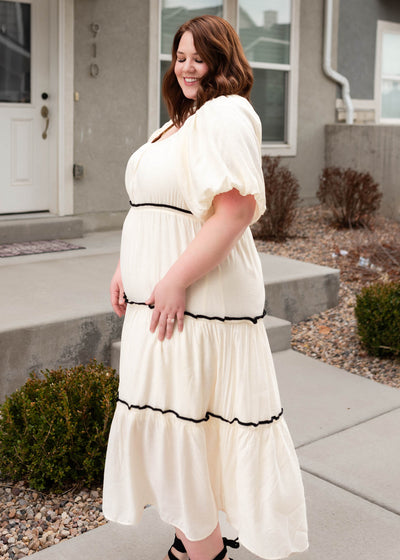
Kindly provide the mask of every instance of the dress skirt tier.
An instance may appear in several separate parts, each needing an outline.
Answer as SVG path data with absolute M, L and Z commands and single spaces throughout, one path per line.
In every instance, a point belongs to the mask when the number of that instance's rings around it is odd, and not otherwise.
M 104 478 L 103 508 L 106 519 L 125 524 L 138 524 L 147 504 L 155 506 L 164 521 L 182 530 L 189 540 L 202 540 L 212 533 L 218 522 L 218 511 L 224 511 L 230 524 L 236 529 L 241 544 L 262 558 L 278 559 L 307 549 L 307 527 L 303 485 L 296 453 L 283 415 L 272 358 L 263 322 L 264 290 L 260 261 L 248 228 L 222 263 L 188 289 L 183 332 L 175 330 L 170 340 L 159 341 L 157 335 L 149 330 L 152 310 L 145 302 L 155 286 L 192 240 L 212 213 L 212 199 L 218 194 L 236 188 L 242 195 L 253 194 L 257 203 L 254 222 L 264 210 L 263 180 L 260 165 L 260 121 L 248 102 L 239 96 L 227 96 L 209 101 L 187 120 L 179 131 L 166 139 L 153 142 L 163 129 L 157 132 L 128 161 L 125 184 L 132 204 L 123 228 L 121 247 L 121 270 L 127 305 L 121 341 L 119 396 L 109 438 Z

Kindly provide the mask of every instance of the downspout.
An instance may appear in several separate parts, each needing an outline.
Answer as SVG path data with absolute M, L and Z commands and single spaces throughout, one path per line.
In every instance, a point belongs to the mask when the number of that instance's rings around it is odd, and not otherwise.
M 331 65 L 332 37 L 332 12 L 333 0 L 325 0 L 324 29 L 324 48 L 323 69 L 326 75 L 342 86 L 342 97 L 344 102 L 346 113 L 346 124 L 353 124 L 354 118 L 354 113 L 353 104 L 350 95 L 350 88 L 348 79 L 333 69 Z

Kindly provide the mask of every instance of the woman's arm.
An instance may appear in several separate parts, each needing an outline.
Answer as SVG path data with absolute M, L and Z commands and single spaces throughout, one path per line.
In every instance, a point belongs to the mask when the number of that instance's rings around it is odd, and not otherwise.
M 161 341 L 166 337 L 171 338 L 174 326 L 173 322 L 167 322 L 167 318 L 177 318 L 178 330 L 182 332 L 185 307 L 185 293 L 187 288 L 222 262 L 250 223 L 254 214 L 255 200 L 252 195 L 242 196 L 235 188 L 231 191 L 215 196 L 213 203 L 215 212 L 204 224 L 197 235 L 163 278 L 158 282 L 146 304 L 154 304 L 150 328 L 153 333 L 158 325 L 158 336 Z
M 111 303 L 114 310 L 116 314 L 120 317 L 124 315 L 126 310 L 126 303 L 123 296 L 124 290 L 122 282 L 120 266 L 120 262 L 119 261 L 117 267 L 111 281 L 110 287 L 110 291 Z

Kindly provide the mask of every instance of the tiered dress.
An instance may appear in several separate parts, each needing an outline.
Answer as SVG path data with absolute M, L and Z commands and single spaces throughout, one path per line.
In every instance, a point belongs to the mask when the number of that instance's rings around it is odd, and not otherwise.
M 252 552 L 266 559 L 277 559 L 307 548 L 307 527 L 303 486 L 296 453 L 284 419 L 270 350 L 262 318 L 265 298 L 262 269 L 249 227 L 221 264 L 188 288 L 183 333 L 175 329 L 171 339 L 159 342 L 157 330 L 153 335 L 149 330 L 152 311 L 145 303 L 157 283 L 180 256 L 213 211 L 212 202 L 215 195 L 235 188 L 243 195 L 254 195 L 256 201 L 255 222 L 265 210 L 264 185 L 260 162 L 261 129 L 260 120 L 247 100 L 236 95 L 211 99 L 194 113 L 174 135 L 153 142 L 171 123 L 154 133 L 147 143 L 132 155 L 126 168 L 126 187 L 132 204 L 123 227 L 121 247 L 122 278 L 128 304 L 123 329 L 121 347 L 119 396 L 109 438 L 104 479 L 103 509 L 106 519 L 125 524 L 138 524 L 147 503 L 154 505 L 164 521 L 182 530 L 189 540 L 203 540 L 216 528 L 219 510 L 224 511 L 230 524 L 237 530 L 240 542 Z

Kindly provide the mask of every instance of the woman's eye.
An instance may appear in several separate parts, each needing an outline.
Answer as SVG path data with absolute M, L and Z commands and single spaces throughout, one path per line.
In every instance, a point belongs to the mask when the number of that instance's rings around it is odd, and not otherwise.
M 198 63 L 202 64 L 204 62 L 201 60 L 195 60 L 196 63 Z
M 178 60 L 176 61 L 181 63 L 185 61 L 185 59 L 176 59 Z

